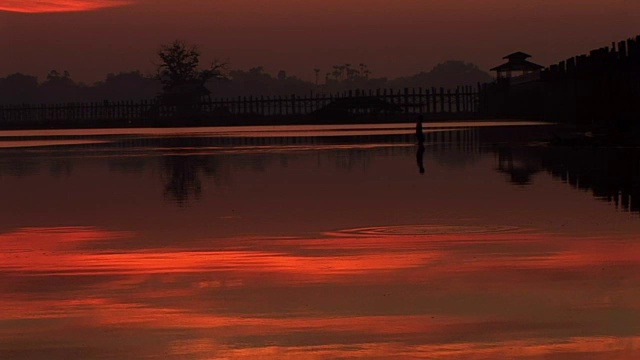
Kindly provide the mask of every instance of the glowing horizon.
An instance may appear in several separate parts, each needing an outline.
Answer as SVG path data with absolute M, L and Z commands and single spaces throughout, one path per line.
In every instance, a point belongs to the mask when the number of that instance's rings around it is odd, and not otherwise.
M 56 1 L 18 0 L 0 0 L 0 11 L 12 12 L 28 14 L 66 12 L 72 12 L 91 11 L 106 8 L 116 7 L 129 5 L 133 2 L 129 0 L 60 0 Z
M 326 73 L 333 65 L 366 63 L 374 77 L 394 78 L 428 71 L 434 66 L 448 60 L 460 60 L 473 63 L 485 71 L 499 64 L 505 54 L 521 51 L 531 54 L 534 62 L 543 65 L 553 64 L 580 53 L 637 35 L 636 23 L 640 20 L 640 3 L 614 0 L 603 6 L 595 0 L 521 4 L 498 0 L 475 1 L 459 0 L 444 2 L 435 0 L 369 1 L 358 0 L 321 2 L 237 0 L 232 2 L 190 0 L 177 1 L 167 0 L 0 0 L 0 47 L 13 49 L 0 59 L 1 76 L 19 72 L 43 76 L 53 68 L 69 70 L 74 80 L 89 83 L 103 80 L 105 74 L 129 70 L 154 71 L 152 63 L 157 47 L 177 38 L 199 46 L 205 62 L 215 58 L 229 60 L 234 69 L 248 69 L 259 65 L 272 75 L 281 70 L 306 80 L 315 80 L 314 67 Z M 87 56 L 76 56 L 78 50 L 84 51 Z

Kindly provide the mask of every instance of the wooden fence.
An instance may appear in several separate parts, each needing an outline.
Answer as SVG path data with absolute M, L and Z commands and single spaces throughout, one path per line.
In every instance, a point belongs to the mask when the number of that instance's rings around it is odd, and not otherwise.
M 144 120 L 149 121 L 180 116 L 189 113 L 202 118 L 234 117 L 253 118 L 321 114 L 323 110 L 329 110 L 327 116 L 335 115 L 336 111 L 351 115 L 382 114 L 466 114 L 478 112 L 478 89 L 471 86 L 463 86 L 454 90 L 417 88 L 397 90 L 389 89 L 363 90 L 355 90 L 334 94 L 317 94 L 282 96 L 272 96 L 225 98 L 211 98 L 187 109 L 162 104 L 153 100 L 112 102 L 23 105 L 0 106 L 0 126 L 11 124 L 45 123 L 50 124 L 59 121 L 71 122 L 96 121 L 131 121 Z

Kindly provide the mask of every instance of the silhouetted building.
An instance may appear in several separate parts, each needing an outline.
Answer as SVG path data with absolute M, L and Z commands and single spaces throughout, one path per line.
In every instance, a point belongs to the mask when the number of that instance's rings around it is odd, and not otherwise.
M 508 60 L 507 62 L 499 66 L 492 68 L 491 71 L 496 71 L 498 79 L 506 78 L 508 79 L 513 77 L 527 74 L 539 71 L 545 67 L 531 62 L 525 59 L 532 57 L 531 55 L 521 52 L 515 52 L 502 58 Z

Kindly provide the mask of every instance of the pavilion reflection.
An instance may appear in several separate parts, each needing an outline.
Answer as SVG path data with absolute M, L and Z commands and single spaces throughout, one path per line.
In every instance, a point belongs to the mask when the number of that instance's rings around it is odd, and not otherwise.
M 532 184 L 532 177 L 542 170 L 541 169 L 539 162 L 531 158 L 514 148 L 504 146 L 497 149 L 497 163 L 498 161 L 497 171 L 501 173 L 506 174 L 509 178 L 510 183 L 521 186 Z

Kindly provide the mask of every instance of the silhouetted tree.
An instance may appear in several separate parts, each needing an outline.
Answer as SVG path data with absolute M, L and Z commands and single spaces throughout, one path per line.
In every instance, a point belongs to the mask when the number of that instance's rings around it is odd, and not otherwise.
M 209 79 L 225 78 L 226 64 L 215 60 L 209 67 L 204 69 L 200 69 L 200 57 L 201 53 L 197 47 L 193 45 L 189 45 L 184 42 L 176 40 L 170 44 L 161 46 L 158 55 L 161 61 L 157 69 L 157 78 L 161 81 L 163 91 L 161 97 L 164 102 L 172 104 L 189 105 L 199 103 L 202 97 L 210 94 L 209 90 L 204 86 Z
M 14 73 L 16 74 L 9 75 L 4 78 L 0 78 L 0 103 L 7 104 L 34 103 L 37 99 L 39 85 L 37 77 L 20 73 Z
M 41 92 L 40 100 L 47 103 L 58 103 L 75 102 L 81 100 L 83 90 L 86 90 L 86 85 L 77 83 L 73 81 L 69 72 L 65 70 L 61 73 L 56 70 L 51 70 L 47 76 L 46 81 L 40 85 L 40 94 Z
M 365 63 L 359 63 L 357 67 L 353 67 L 351 63 L 344 63 L 346 64 L 332 66 L 332 72 L 327 73 L 324 86 L 324 90 L 329 92 L 342 91 L 353 89 L 369 89 L 381 87 L 385 87 L 387 82 L 386 78 L 374 79 L 369 79 L 372 72 Z
M 265 72 L 263 66 L 259 66 L 251 68 L 247 71 L 239 70 L 231 71 L 229 75 L 234 89 L 227 88 L 223 93 L 228 94 L 257 95 L 269 95 L 271 91 L 270 88 L 272 88 L 271 83 L 275 80 L 272 76 Z
M 225 64 L 216 61 L 205 69 L 200 69 L 200 53 L 195 46 L 189 46 L 182 42 L 177 41 L 160 48 L 158 54 L 161 60 L 155 75 L 147 76 L 137 71 L 108 74 L 105 79 L 90 86 L 75 82 L 68 72 L 51 71 L 44 82 L 39 84 L 35 75 L 13 74 L 0 79 L 0 104 L 20 104 L 81 102 L 110 100 L 114 101 L 150 99 L 157 96 L 166 104 L 175 105 L 181 115 L 196 115 L 201 99 L 213 92 L 217 96 L 231 97 L 244 96 L 288 96 L 292 94 L 307 94 L 311 92 L 332 93 L 356 89 L 431 87 L 455 88 L 460 85 L 473 84 L 492 81 L 492 76 L 481 70 L 475 65 L 458 61 L 448 61 L 437 65 L 430 71 L 391 80 L 372 77 L 368 67 L 365 63 L 334 65 L 326 75 L 323 84 L 319 84 L 321 74 L 320 69 L 314 69 L 316 81 L 308 81 L 289 75 L 283 70 L 272 75 L 259 66 L 244 70 L 233 70 L 228 73 Z

